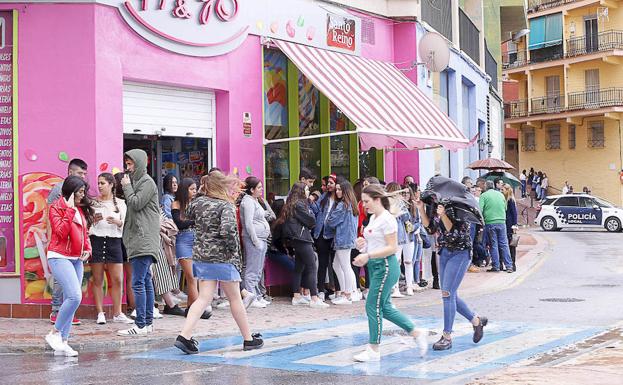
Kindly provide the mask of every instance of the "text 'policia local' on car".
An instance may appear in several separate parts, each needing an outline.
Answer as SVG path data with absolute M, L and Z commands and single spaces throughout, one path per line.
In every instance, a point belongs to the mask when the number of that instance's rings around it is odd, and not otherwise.
M 619 232 L 623 229 L 622 225 L 623 221 L 623 210 L 600 198 L 585 194 L 568 194 L 564 195 L 557 195 L 548 197 L 537 209 L 538 214 L 534 223 L 541 226 L 544 231 L 556 231 L 565 228 L 593 228 L 603 227 L 610 232 Z

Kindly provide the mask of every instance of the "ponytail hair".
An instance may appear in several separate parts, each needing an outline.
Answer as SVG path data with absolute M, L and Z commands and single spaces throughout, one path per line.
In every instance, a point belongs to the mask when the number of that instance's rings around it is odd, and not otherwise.
M 389 211 L 391 207 L 388 194 L 387 195 L 383 187 L 379 184 L 370 184 L 363 189 L 362 194 L 368 195 L 371 199 L 375 200 L 376 199 L 380 199 L 382 204 L 385 209 Z

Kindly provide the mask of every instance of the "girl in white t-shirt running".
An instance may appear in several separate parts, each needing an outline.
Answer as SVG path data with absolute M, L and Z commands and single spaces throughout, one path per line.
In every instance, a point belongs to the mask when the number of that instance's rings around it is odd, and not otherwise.
M 424 356 L 427 350 L 427 329 L 416 329 L 412 321 L 406 316 L 395 308 L 391 302 L 391 294 L 393 286 L 397 283 L 400 275 L 400 269 L 396 255 L 398 249 L 397 240 L 397 222 L 394 216 L 389 212 L 390 205 L 387 194 L 381 185 L 369 185 L 363 189 L 362 198 L 364 209 L 372 215 L 368 224 L 363 231 L 363 238 L 357 238 L 357 248 L 362 252 L 353 261 L 354 266 L 363 266 L 367 264 L 370 278 L 370 286 L 368 295 L 366 299 L 366 310 L 369 328 L 369 344 L 365 351 L 354 356 L 355 361 L 363 362 L 380 360 L 379 346 L 382 333 L 382 319 L 384 318 L 399 326 L 415 338 L 421 355 Z

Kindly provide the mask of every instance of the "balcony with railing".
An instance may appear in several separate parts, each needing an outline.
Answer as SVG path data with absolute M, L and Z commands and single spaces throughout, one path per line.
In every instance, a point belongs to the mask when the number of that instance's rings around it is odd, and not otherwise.
M 522 51 L 508 52 L 504 52 L 502 55 L 502 68 L 506 70 L 506 69 L 510 69 L 520 67 L 529 64 L 527 57 L 527 51 L 521 50 Z
M 504 103 L 504 118 L 509 119 L 515 118 L 524 117 L 528 116 L 528 101 L 525 99 L 519 100 L 509 101 Z
M 619 106 L 623 106 L 623 88 L 613 87 L 609 88 L 588 90 L 577 92 L 568 93 L 568 106 L 567 110 L 570 111 L 585 109 L 594 109 Z
M 615 30 L 600 32 L 600 33 L 574 37 L 567 39 L 566 57 L 572 57 L 589 54 L 595 52 L 600 52 L 618 49 L 623 49 L 623 31 Z
M 550 95 L 550 96 L 534 98 L 531 99 L 531 115 L 546 114 L 559 113 L 565 110 L 564 99 L 564 95 Z

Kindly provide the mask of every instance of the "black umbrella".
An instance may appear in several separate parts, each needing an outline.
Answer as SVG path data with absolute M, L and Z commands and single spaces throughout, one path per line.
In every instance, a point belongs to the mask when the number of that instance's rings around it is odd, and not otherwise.
M 521 182 L 513 175 L 507 172 L 499 171 L 491 171 L 481 176 L 486 179 L 494 181 L 497 179 L 502 179 L 505 184 L 510 184 L 514 188 L 515 188 L 521 185 Z
M 422 194 L 422 200 L 429 205 L 435 203 L 444 205 L 444 207 L 452 209 L 448 211 L 454 219 L 461 221 L 483 225 L 483 221 L 478 202 L 472 194 L 467 189 L 464 185 L 451 179 L 441 176 L 437 176 L 430 179 L 426 186 L 426 190 Z

